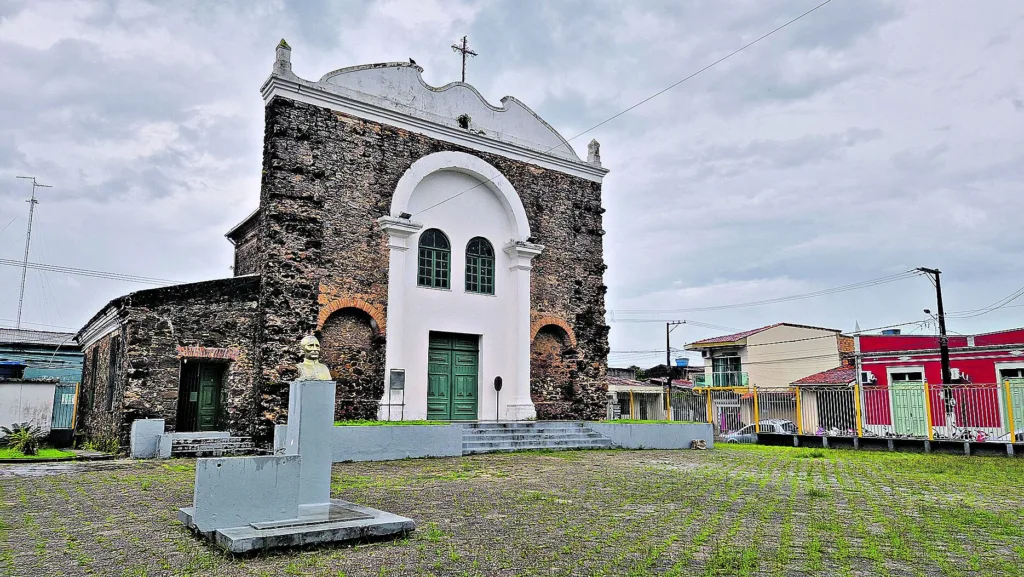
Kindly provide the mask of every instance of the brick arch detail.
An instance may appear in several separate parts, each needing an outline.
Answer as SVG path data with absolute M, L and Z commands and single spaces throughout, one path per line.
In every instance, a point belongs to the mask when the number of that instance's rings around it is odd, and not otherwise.
M 531 342 L 534 341 L 539 331 L 546 326 L 556 326 L 564 330 L 568 337 L 570 344 L 573 348 L 577 348 L 577 340 L 573 330 L 565 320 L 551 316 L 543 316 L 531 322 Z
M 322 329 L 325 322 L 333 313 L 346 308 L 354 308 L 362 311 L 369 315 L 377 325 L 377 333 L 384 336 L 386 332 L 386 322 L 385 317 L 380 308 L 361 299 L 345 297 L 346 298 L 334 299 L 321 306 L 318 318 L 317 330 Z

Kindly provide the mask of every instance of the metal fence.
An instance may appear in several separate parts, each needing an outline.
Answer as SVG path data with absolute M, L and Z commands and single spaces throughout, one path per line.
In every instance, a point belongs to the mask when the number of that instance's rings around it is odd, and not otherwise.
M 1024 379 L 1011 379 L 1001 383 L 944 385 L 921 382 L 901 382 L 888 385 L 796 386 L 783 388 L 747 387 L 699 387 L 671 394 L 672 419 L 712 423 L 716 439 L 727 442 L 756 442 L 756 433 L 859 437 L 877 437 L 984 442 L 1024 442 Z

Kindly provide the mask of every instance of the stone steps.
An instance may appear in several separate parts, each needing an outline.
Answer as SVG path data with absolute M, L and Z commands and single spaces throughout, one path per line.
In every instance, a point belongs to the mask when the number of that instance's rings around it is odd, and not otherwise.
M 496 422 L 470 423 L 463 424 L 463 454 L 469 454 L 534 450 L 556 450 L 607 449 L 616 447 L 611 441 L 578 422 L 541 421 L 533 422 L 500 423 Z
M 245 455 L 251 455 L 261 453 L 249 437 L 230 437 L 218 436 L 216 437 L 202 437 L 182 439 L 175 439 L 171 446 L 171 457 L 211 457 Z

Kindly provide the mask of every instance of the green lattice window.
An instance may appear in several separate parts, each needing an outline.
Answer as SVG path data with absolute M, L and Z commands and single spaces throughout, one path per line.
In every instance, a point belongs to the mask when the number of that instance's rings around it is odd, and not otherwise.
M 469 241 L 466 251 L 465 290 L 467 292 L 494 295 L 494 288 L 495 260 L 493 247 L 487 240 L 481 237 L 475 237 Z
M 419 239 L 418 270 L 417 280 L 418 286 L 446 289 L 450 288 L 450 267 L 451 253 L 449 240 L 444 233 L 436 229 L 428 229 L 421 234 Z

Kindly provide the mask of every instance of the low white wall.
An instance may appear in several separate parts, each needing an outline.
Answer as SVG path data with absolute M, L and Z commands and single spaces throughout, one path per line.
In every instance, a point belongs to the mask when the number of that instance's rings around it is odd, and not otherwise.
M 0 425 L 9 427 L 13 424 L 27 422 L 39 427 L 46 433 L 50 430 L 51 424 L 54 396 L 56 384 L 18 381 L 0 382 Z
M 617 424 L 613 422 L 587 422 L 586 426 L 609 439 L 618 446 L 625 449 L 689 449 L 691 441 L 699 439 L 704 440 L 708 448 L 713 448 L 713 430 L 710 424 L 671 423 L 659 424 Z
M 462 456 L 462 427 L 457 425 L 398 425 L 394 426 L 334 426 L 332 432 L 332 462 L 363 461 L 383 461 L 409 458 Z M 277 425 L 275 429 L 274 449 L 285 446 L 280 440 L 287 438 L 287 425 Z

